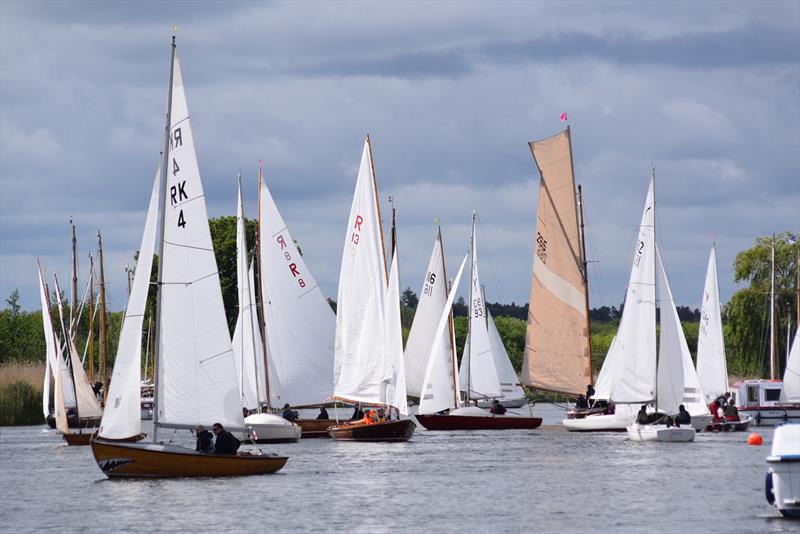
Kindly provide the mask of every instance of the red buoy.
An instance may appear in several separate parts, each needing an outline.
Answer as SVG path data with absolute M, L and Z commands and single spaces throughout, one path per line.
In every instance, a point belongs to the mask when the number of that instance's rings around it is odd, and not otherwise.
M 752 432 L 748 437 L 747 441 L 748 445 L 757 446 L 759 446 L 763 444 L 763 439 L 761 435 L 756 432 Z

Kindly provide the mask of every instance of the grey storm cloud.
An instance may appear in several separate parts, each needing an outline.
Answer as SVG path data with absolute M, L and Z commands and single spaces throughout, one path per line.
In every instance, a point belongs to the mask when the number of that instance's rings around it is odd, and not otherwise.
M 471 210 L 478 209 L 488 300 L 527 302 L 538 183 L 527 141 L 549 137 L 563 127 L 558 114 L 568 112 L 572 124 L 576 175 L 586 195 L 592 305 L 618 304 L 622 299 L 651 164 L 656 164 L 659 241 L 677 302 L 697 307 L 711 240 L 717 240 L 723 300 L 733 292 L 733 256 L 763 235 L 800 226 L 800 7 L 796 2 L 677 3 L 661 2 L 418 2 L 4 2 L 0 9 L 0 297 L 19 287 L 25 308 L 38 308 L 34 258 L 64 277 L 68 274 L 69 215 L 76 216 L 82 257 L 96 247 L 94 233 L 103 230 L 113 306 L 125 304 L 125 264 L 132 264 L 162 141 L 171 27 L 174 22 L 206 199 L 212 216 L 234 214 L 237 171 L 244 173 L 248 214 L 255 214 L 254 172 L 260 158 L 277 203 L 325 294 L 336 297 L 342 240 L 364 135 L 371 132 L 382 202 L 392 193 L 399 211 L 401 284 L 418 291 L 439 216 L 451 266 L 466 249 Z

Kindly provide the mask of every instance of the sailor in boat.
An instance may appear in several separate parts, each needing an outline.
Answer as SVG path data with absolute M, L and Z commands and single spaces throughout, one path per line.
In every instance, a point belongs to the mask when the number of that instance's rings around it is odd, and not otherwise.
M 496 399 L 495 398 L 492 402 L 492 406 L 490 410 L 490 413 L 492 413 L 496 415 L 505 415 L 507 411 L 505 407 Z
M 295 411 L 290 408 L 290 404 L 286 403 L 283 408 L 282 417 L 288 421 L 292 422 L 299 418 L 299 414 Z
M 214 423 L 212 430 L 216 437 L 213 454 L 218 455 L 235 455 L 240 447 L 241 443 L 234 435 L 224 429 L 220 423 Z
M 385 412 L 384 408 L 379 408 L 377 411 L 377 416 L 376 421 L 377 423 L 381 423 L 385 422 L 389 420 L 386 415 L 386 410 Z
M 726 421 L 740 421 L 739 414 L 734 402 L 729 402 L 726 406 L 723 412 Z
M 198 425 L 195 430 L 196 438 L 196 451 L 206 453 L 212 453 L 214 448 L 213 443 L 213 435 L 202 425 Z
M 325 407 L 323 406 L 322 406 L 318 415 L 316 419 L 320 420 L 324 420 L 329 419 L 329 416 L 327 411 Z
M 595 390 L 591 384 L 589 384 L 588 386 L 587 384 L 587 389 L 585 397 L 589 408 L 593 407 L 595 403 L 593 397 L 595 393 Z
M 587 397 L 581 394 L 579 394 L 576 401 L 576 408 L 579 409 L 585 409 L 589 408 L 589 404 L 588 399 Z
M 637 419 L 636 420 L 638 424 L 643 425 L 649 424 L 649 418 L 646 409 L 646 405 L 642 405 L 637 415 Z
M 364 410 L 363 412 L 359 403 L 357 403 L 354 408 L 354 411 L 352 416 L 351 417 L 351 421 L 356 421 L 361 419 L 365 417 L 365 413 Z
M 679 412 L 675 419 L 676 426 L 685 425 L 691 425 L 691 417 L 683 404 L 679 405 Z

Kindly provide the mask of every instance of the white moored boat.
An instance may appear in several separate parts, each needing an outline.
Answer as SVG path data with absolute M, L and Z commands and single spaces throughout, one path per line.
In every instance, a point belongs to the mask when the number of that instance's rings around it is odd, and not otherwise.
M 766 482 L 766 496 L 769 503 L 777 507 L 784 516 L 800 518 L 800 424 L 787 424 L 775 428 L 771 453 L 766 460 L 769 467 Z
M 631 440 L 638 441 L 684 442 L 693 441 L 696 434 L 694 427 L 671 427 L 661 424 L 657 424 L 641 425 L 637 423 L 633 423 L 627 427 L 628 436 Z
M 276 414 L 264 413 L 255 413 L 244 418 L 245 427 L 251 440 L 258 443 L 270 443 L 295 442 L 299 440 L 301 436 L 302 430 L 300 426 L 291 422 Z

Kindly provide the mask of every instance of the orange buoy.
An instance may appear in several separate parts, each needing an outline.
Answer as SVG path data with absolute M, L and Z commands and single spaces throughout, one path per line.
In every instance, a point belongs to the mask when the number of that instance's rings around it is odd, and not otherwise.
M 759 446 L 763 444 L 763 439 L 761 435 L 756 432 L 752 432 L 748 437 L 747 441 L 748 445 L 757 446 Z

